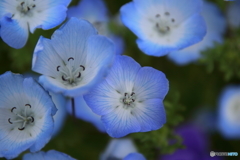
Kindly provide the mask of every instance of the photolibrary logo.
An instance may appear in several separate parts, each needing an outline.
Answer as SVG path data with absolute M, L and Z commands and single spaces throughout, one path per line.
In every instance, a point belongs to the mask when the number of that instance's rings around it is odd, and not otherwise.
M 211 157 L 218 156 L 238 156 L 238 152 L 217 152 L 211 151 L 210 154 Z

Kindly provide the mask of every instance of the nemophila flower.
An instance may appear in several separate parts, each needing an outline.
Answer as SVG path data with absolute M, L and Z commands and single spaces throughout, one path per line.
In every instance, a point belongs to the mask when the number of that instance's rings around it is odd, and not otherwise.
M 110 136 L 118 138 L 134 132 L 145 132 L 161 128 L 166 121 L 166 116 L 163 104 L 163 100 L 168 91 L 168 81 L 163 73 L 153 68 L 149 67 L 142 67 L 130 57 L 124 56 L 117 56 L 115 61 L 106 79 L 100 84 L 84 96 L 86 102 L 89 106 L 96 114 L 101 115 L 101 119 L 105 125 L 106 131 Z
M 168 56 L 174 62 L 179 65 L 184 65 L 197 60 L 202 57 L 201 52 L 202 51 L 208 48 L 215 47 L 213 46 L 217 43 L 222 43 L 223 41 L 223 35 L 226 29 L 226 23 L 225 19 L 219 9 L 215 4 L 208 2 L 204 2 L 203 4 L 203 8 L 202 13 L 201 13 L 205 20 L 207 28 L 207 33 L 203 40 L 200 42 L 191 46 L 178 51 L 171 52 Z
M 218 125 L 219 129 L 223 136 L 224 136 L 227 138 L 240 138 L 240 86 L 227 86 L 223 91 L 220 97 L 219 104 L 218 121 Z
M 227 8 L 227 18 L 228 24 L 231 26 L 229 27 L 236 28 L 240 27 L 240 19 L 238 15 L 240 14 L 240 0 L 236 0 L 236 2 L 229 4 L 229 6 Z
M 14 74 L 10 72 L 7 72 L 0 76 L 0 82 L 1 80 L 0 88 L 1 92 L 0 93 L 0 157 L 4 157 L 9 159 L 17 157 L 20 153 L 28 149 L 32 152 L 38 151 L 44 147 L 46 143 L 50 140 L 53 130 L 53 116 L 57 110 L 50 97 L 45 90 L 41 87 L 31 78 L 24 78 L 18 74 Z
M 118 54 L 122 54 L 124 49 L 124 44 L 123 39 L 119 36 L 112 34 L 110 30 L 108 25 L 109 21 L 109 14 L 106 6 L 103 0 L 81 0 L 77 6 L 70 7 L 68 11 L 68 17 L 75 17 L 86 20 L 93 24 L 94 26 L 98 31 L 100 35 L 104 35 L 110 38 L 114 43 L 116 47 L 116 53 Z
M 75 114 L 76 118 L 92 123 L 100 132 L 105 132 L 105 128 L 102 121 L 101 120 L 101 116 L 98 115 L 94 113 L 86 103 L 82 96 L 79 96 L 74 98 L 75 106 Z M 67 110 L 71 116 L 72 113 L 72 104 L 71 100 L 68 100 L 67 105 Z
M 0 19 L 1 31 L 0 35 L 4 42 L 10 46 L 17 49 L 23 47 L 26 43 L 28 38 L 29 30 L 32 34 L 36 28 L 41 28 L 45 30 L 50 29 L 55 27 L 61 23 L 65 20 L 66 16 L 67 7 L 71 0 L 0 0 Z
M 135 0 L 121 7 L 121 17 L 123 24 L 127 26 L 132 32 L 138 36 L 137 44 L 140 49 L 146 54 L 154 56 L 161 56 L 165 55 L 170 52 L 185 48 L 194 44 L 202 40 L 206 33 L 206 28 L 205 23 L 201 15 L 200 15 L 202 4 L 201 0 L 139 0 Z
M 62 93 L 66 96 L 72 97 L 80 95 L 86 93 L 90 89 L 101 81 L 106 75 L 113 61 L 115 56 L 113 43 L 104 36 L 97 35 L 97 32 L 92 25 L 88 22 L 84 20 L 80 20 L 76 18 L 71 18 L 68 22 L 59 29 L 55 31 L 51 39 L 51 40 L 41 37 L 39 40 L 34 52 L 32 63 L 32 70 L 41 74 L 43 74 L 39 79 L 39 81 L 46 89 L 56 93 Z
M 26 154 L 23 156 L 23 160 L 77 160 L 64 153 L 54 150 L 49 150 L 51 151 L 45 152 L 41 151 L 36 153 L 30 153 Z
M 118 159 L 122 159 L 131 153 L 136 153 L 137 151 L 136 147 L 132 140 L 128 138 L 123 138 L 121 139 L 112 139 L 109 143 L 107 147 L 104 152 L 104 153 L 101 154 L 100 159 L 101 160 Z

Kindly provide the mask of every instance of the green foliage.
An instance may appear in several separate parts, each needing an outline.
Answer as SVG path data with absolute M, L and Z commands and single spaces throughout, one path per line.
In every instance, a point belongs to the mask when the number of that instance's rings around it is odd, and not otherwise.
M 231 34 L 228 38 L 226 38 L 224 43 L 220 45 L 221 44 L 217 44 L 216 47 L 209 49 L 202 53 L 204 57 L 200 62 L 206 66 L 209 73 L 213 72 L 216 67 L 221 73 L 223 73 L 225 80 L 229 80 L 232 78 L 240 78 L 240 37 L 235 35 L 239 35 L 240 30 L 232 33 Z

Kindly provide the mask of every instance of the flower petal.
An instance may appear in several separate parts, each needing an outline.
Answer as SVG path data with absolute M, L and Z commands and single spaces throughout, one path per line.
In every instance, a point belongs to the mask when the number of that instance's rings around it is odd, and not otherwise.
M 11 47 L 18 49 L 23 47 L 26 43 L 28 39 L 28 28 L 27 23 L 13 19 L 8 15 L 3 17 L 2 18 L 0 22 L 1 26 L 1 34 L 0 32 L 1 37 L 5 43 L 6 43 Z
M 125 156 L 123 160 L 146 160 L 146 159 L 142 154 L 138 153 L 132 153 L 128 154 L 126 157 Z
M 134 85 L 134 91 L 136 95 L 137 99 L 135 100 L 139 101 L 143 101 L 149 99 L 156 99 L 154 98 L 164 99 L 169 89 L 169 83 L 164 73 L 153 68 L 149 67 L 144 67 L 140 69 L 136 77 Z

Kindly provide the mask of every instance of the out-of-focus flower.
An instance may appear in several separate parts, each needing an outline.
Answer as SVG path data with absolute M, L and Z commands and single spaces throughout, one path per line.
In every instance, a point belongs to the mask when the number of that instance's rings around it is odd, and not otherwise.
M 39 82 L 47 89 L 55 93 L 63 93 L 63 95 L 71 97 L 78 96 L 87 92 L 93 87 L 101 81 L 106 76 L 115 56 L 113 43 L 104 36 L 97 35 L 97 33 L 93 26 L 88 22 L 84 20 L 80 20 L 76 18 L 71 18 L 68 22 L 59 29 L 55 31 L 51 39 L 51 40 L 41 37 L 39 40 L 34 52 L 32 63 L 32 70 L 41 74 L 44 74 L 39 78 Z
M 124 138 L 120 139 L 112 139 L 108 145 L 105 151 L 101 154 L 100 159 L 100 160 L 117 159 L 122 159 L 131 153 L 133 153 L 137 152 L 137 151 L 136 147 L 131 139 L 127 138 Z
M 197 60 L 202 57 L 201 52 L 202 51 L 208 48 L 214 47 L 215 43 L 222 43 L 223 41 L 223 35 L 226 29 L 226 21 L 219 9 L 215 4 L 208 2 L 204 2 L 203 5 L 202 15 L 204 18 L 206 23 L 207 29 L 207 33 L 203 40 L 200 42 L 191 46 L 178 51 L 171 52 L 168 56 L 174 62 L 179 65 L 184 65 Z
M 146 160 L 146 159 L 142 154 L 138 153 L 132 153 L 128 154 L 126 157 L 125 156 L 123 160 Z
M 135 61 L 131 58 L 127 56 L 117 56 L 115 61 L 106 79 L 95 88 L 85 95 L 84 94 L 84 98 L 91 109 L 97 114 L 102 116 L 101 119 L 105 125 L 106 131 L 110 136 L 118 138 L 134 132 L 145 132 L 161 128 L 166 121 L 166 116 L 163 104 L 163 100 L 167 93 L 169 88 L 168 81 L 163 73 L 153 68 L 149 67 L 142 67 Z
M 54 122 L 53 121 L 53 116 L 57 110 L 50 97 L 45 90 L 41 87 L 31 78 L 23 78 L 23 76 L 9 72 L 7 72 L 0 76 L 1 85 L 0 86 L 0 127 L 0 157 L 4 157 L 10 159 L 17 157 L 20 153 L 28 149 L 32 152 L 36 152 L 43 148 L 50 139 L 52 135 Z
M 70 7 L 68 11 L 68 17 L 75 17 L 86 20 L 93 24 L 94 26 L 98 31 L 100 35 L 104 35 L 108 37 L 114 42 L 116 51 L 116 54 L 122 54 L 124 49 L 124 43 L 123 39 L 119 36 L 112 34 L 108 27 L 109 19 L 109 14 L 107 8 L 105 4 L 102 0 L 81 0 L 77 6 Z
M 45 152 L 41 151 L 36 153 L 28 153 L 23 156 L 23 160 L 77 160 L 64 153 L 57 151 L 53 150 L 49 150 L 51 151 Z
M 94 113 L 86 103 L 82 96 L 79 96 L 74 98 L 75 106 L 75 114 L 76 118 L 78 118 L 91 123 L 101 132 L 105 132 L 105 128 L 102 121 L 101 120 L 101 116 L 98 115 Z M 67 109 L 70 114 L 72 114 L 72 104 L 71 100 L 68 100 L 67 105 Z
M 200 14 L 202 8 L 202 4 L 201 0 L 139 0 L 135 0 L 132 2 L 130 2 L 122 7 L 120 11 L 123 24 L 127 26 L 134 34 L 138 36 L 137 44 L 140 49 L 146 54 L 154 56 L 162 56 L 167 54 L 170 52 L 179 50 L 185 48 L 194 44 L 202 40 L 206 33 L 206 28 L 205 23 L 203 18 Z
M 176 131 L 177 134 L 180 135 L 183 140 L 183 145 L 186 147 L 183 149 L 179 149 L 177 150 L 172 154 L 160 156 L 159 160 L 180 160 L 178 159 L 185 160 L 208 160 L 212 159 L 215 160 L 219 160 L 222 158 L 218 157 L 210 157 L 210 152 L 209 148 L 208 139 L 206 135 L 201 131 L 201 129 L 194 125 L 190 124 L 186 124 L 177 128 Z
M 220 97 L 219 104 L 218 124 L 219 129 L 223 136 L 224 136 L 227 138 L 240 138 L 240 86 L 227 86 L 223 91 Z
M 228 24 L 231 26 L 229 27 L 235 28 L 239 28 L 240 26 L 240 20 L 239 16 L 240 12 L 240 0 L 236 0 L 236 2 L 229 4 L 228 8 L 227 9 L 227 18 Z
M 65 20 L 66 16 L 67 7 L 71 0 L 0 0 L 0 29 L 1 27 L 0 33 L 1 37 L 5 43 L 14 48 L 18 49 L 24 47 L 28 39 L 29 29 L 32 34 L 36 28 L 41 28 L 45 30 L 50 29 L 55 27 L 61 23 Z

